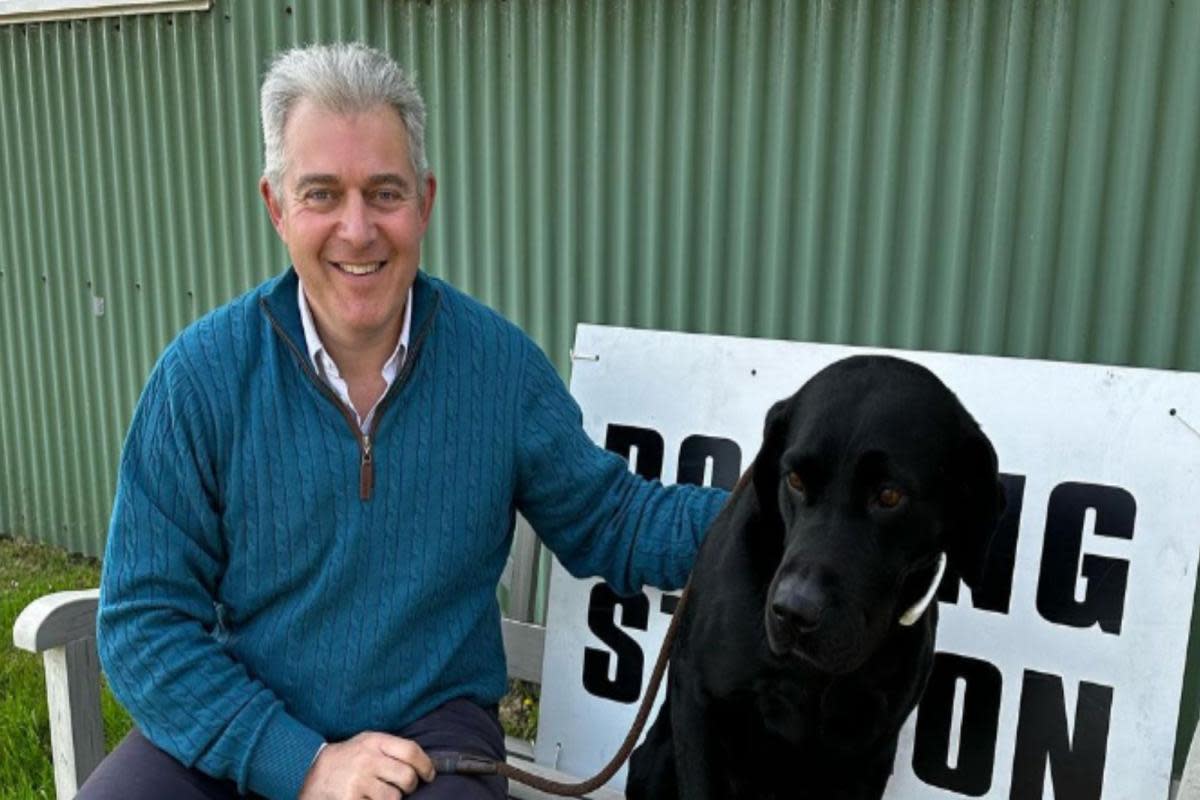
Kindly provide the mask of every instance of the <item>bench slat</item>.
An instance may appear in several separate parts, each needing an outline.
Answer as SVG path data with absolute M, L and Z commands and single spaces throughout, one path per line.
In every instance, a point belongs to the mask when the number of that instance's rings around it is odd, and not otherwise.
M 540 685 L 545 639 L 545 629 L 541 626 L 519 622 L 505 618 L 502 622 L 502 632 L 507 662 L 508 677 L 534 683 Z

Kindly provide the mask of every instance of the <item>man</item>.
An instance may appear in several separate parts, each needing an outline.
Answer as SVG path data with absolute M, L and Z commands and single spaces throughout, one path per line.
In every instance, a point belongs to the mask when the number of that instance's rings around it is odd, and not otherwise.
M 426 750 L 455 750 L 502 758 L 503 738 L 494 709 L 506 682 L 495 590 L 510 547 L 515 513 L 520 510 L 573 574 L 602 574 L 621 591 L 683 584 L 700 537 L 726 496 L 720 491 L 646 483 L 583 435 L 579 412 L 544 355 L 516 327 L 443 282 L 419 272 L 420 249 L 437 188 L 424 160 L 424 106 L 414 86 L 389 58 L 359 44 L 290 50 L 273 63 L 261 89 L 266 171 L 259 187 L 272 222 L 288 249 L 293 268 L 189 326 L 166 350 L 148 380 L 126 440 L 104 564 L 97 643 L 110 683 L 139 726 L 84 785 L 83 798 L 266 796 L 272 798 L 503 798 L 504 781 L 435 775 Z

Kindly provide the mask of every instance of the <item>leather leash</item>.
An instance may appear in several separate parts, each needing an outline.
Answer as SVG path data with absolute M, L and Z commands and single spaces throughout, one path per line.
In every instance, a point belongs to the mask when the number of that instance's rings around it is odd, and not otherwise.
M 620 769 L 628 758 L 640 737 L 659 689 L 669 659 L 669 655 L 688 596 L 691 584 L 689 580 L 675 609 L 652 672 L 650 680 L 634 721 L 619 749 L 602 769 L 592 777 L 576 783 L 566 783 L 549 779 L 513 766 L 506 762 L 468 754 L 446 753 L 431 757 L 438 774 L 480 775 L 501 775 L 509 779 L 551 794 L 567 797 L 582 797 L 606 784 Z

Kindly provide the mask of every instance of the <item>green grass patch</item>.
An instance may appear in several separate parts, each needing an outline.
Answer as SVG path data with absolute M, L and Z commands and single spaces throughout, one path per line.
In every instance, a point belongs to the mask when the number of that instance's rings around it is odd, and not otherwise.
M 11 633 L 16 617 L 24 607 L 38 597 L 52 592 L 96 587 L 99 580 L 99 562 L 94 559 L 70 555 L 60 549 L 0 536 L 0 628 L 5 646 L 0 647 L 0 800 L 23 800 L 54 797 L 44 676 L 41 657 L 16 649 L 11 643 Z M 102 695 L 102 710 L 105 720 L 106 738 L 110 748 L 129 730 L 132 722 L 105 686 Z
M 540 690 L 537 685 L 517 680 L 510 680 L 508 684 L 508 693 L 501 701 L 499 711 L 501 722 L 506 735 L 532 742 L 536 737 L 540 706 Z

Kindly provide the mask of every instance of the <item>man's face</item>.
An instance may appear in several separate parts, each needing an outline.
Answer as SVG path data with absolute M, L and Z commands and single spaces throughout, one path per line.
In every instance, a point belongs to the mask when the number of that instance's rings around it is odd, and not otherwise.
M 293 111 L 283 132 L 287 167 L 277 194 L 264 179 L 259 185 L 273 223 L 288 250 L 326 345 L 342 348 L 394 344 L 402 323 L 406 296 L 419 267 L 421 240 L 428 224 L 435 191 L 433 177 L 424 178 L 424 197 L 409 158 L 407 137 L 398 113 L 386 105 L 365 113 L 340 116 L 301 99 Z

